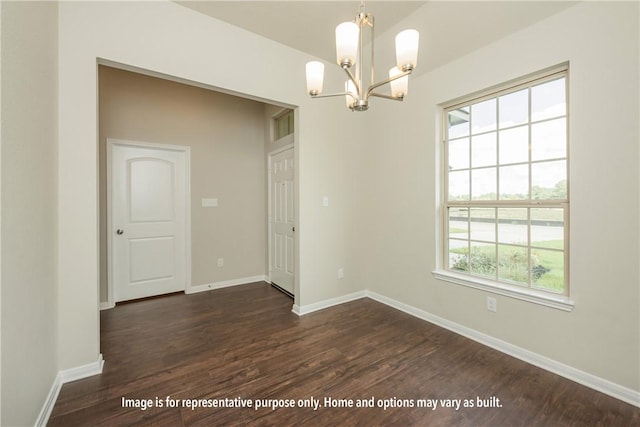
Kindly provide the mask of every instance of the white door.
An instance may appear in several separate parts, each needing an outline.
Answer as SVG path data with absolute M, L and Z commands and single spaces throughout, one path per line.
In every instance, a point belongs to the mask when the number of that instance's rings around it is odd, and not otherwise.
M 188 147 L 169 149 L 152 146 L 110 142 L 110 229 L 110 276 L 115 302 L 185 290 L 187 275 L 187 247 Z
M 288 292 L 294 295 L 295 255 L 295 245 L 294 232 L 295 220 L 294 197 L 294 163 L 293 148 L 271 156 L 270 181 L 270 227 L 271 233 L 270 240 L 271 244 L 270 257 L 270 278 L 271 282 Z

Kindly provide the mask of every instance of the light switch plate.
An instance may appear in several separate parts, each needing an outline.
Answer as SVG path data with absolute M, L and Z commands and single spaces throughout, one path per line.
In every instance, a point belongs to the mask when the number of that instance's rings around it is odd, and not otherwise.
M 216 198 L 203 198 L 202 201 L 202 207 L 217 207 L 218 205 L 218 199 Z

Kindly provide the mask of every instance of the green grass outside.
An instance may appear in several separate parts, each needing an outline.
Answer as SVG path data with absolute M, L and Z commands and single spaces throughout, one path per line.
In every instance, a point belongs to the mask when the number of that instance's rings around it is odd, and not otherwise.
M 564 252 L 558 251 L 550 251 L 532 248 L 532 254 L 538 258 L 540 264 L 549 269 L 550 271 L 542 275 L 534 284 L 536 287 L 561 292 L 564 290 Z M 549 241 L 545 242 L 536 242 L 541 246 L 559 249 L 563 249 L 563 241 Z
M 564 288 L 564 253 L 560 251 L 547 250 L 535 247 L 531 248 L 534 264 L 542 266 L 548 270 L 538 278 L 533 280 L 532 286 L 561 293 Z M 498 245 L 501 281 L 512 282 L 518 284 L 526 284 L 528 273 L 528 263 L 525 256 L 521 256 L 523 248 L 507 245 Z M 496 263 L 495 258 L 495 248 L 491 245 L 473 247 L 474 258 L 478 261 L 479 267 L 473 273 L 481 276 L 495 278 Z M 563 240 L 553 241 L 535 242 L 535 246 L 554 249 L 563 249 Z M 467 247 L 449 250 L 453 253 L 466 256 L 468 252 Z M 458 264 L 466 269 L 466 260 Z

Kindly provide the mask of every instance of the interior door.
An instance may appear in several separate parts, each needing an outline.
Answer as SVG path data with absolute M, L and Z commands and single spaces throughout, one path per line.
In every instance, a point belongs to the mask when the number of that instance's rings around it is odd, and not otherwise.
M 295 259 L 295 243 L 294 234 L 295 230 L 294 187 L 294 175 L 295 171 L 294 164 L 293 148 L 271 156 L 270 183 L 270 222 L 271 236 L 270 278 L 271 282 L 289 293 L 294 295 Z
M 110 219 L 111 255 L 111 278 L 115 302 L 157 295 L 184 290 L 186 285 L 186 235 L 187 179 L 188 151 L 161 148 L 153 146 L 140 146 L 112 143 L 111 148 L 111 199 Z

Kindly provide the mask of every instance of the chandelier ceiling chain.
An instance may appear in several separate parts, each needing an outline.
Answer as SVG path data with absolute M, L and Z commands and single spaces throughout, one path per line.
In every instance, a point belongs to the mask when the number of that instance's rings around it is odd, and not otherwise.
M 336 28 L 336 53 L 337 63 L 345 72 L 348 78 L 345 84 L 345 91 L 340 93 L 322 94 L 324 75 L 324 64 L 319 61 L 311 61 L 306 64 L 307 89 L 312 98 L 345 96 L 347 107 L 353 111 L 366 111 L 369 106 L 369 97 L 374 96 L 394 100 L 402 101 L 408 92 L 408 76 L 416 68 L 419 37 L 418 31 L 414 29 L 403 30 L 395 37 L 396 51 L 396 66 L 390 69 L 388 79 L 375 83 L 374 54 L 374 15 L 365 11 L 364 1 L 361 1 L 359 11 L 354 20 L 339 24 Z M 365 88 L 363 79 L 364 65 L 363 30 L 366 27 L 370 29 L 370 86 Z M 376 88 L 390 84 L 391 95 L 375 92 Z

